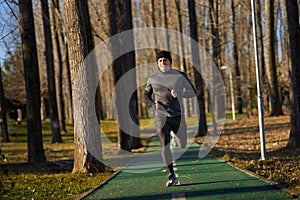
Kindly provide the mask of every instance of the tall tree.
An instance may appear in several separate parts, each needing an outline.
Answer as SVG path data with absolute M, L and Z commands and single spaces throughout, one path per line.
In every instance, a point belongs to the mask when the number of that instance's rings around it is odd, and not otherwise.
M 176 9 L 177 13 L 177 17 L 179 29 L 180 37 L 180 41 L 179 45 L 181 57 L 180 62 L 181 70 L 187 72 L 187 66 L 185 56 L 185 46 L 183 36 L 183 23 L 182 16 L 181 1 L 179 0 L 175 0 Z M 189 99 L 184 99 L 183 101 L 185 109 L 185 113 L 186 117 L 190 117 L 191 115 L 189 100 L 190 101 Z
M 214 63 L 216 64 L 217 68 L 221 68 L 220 46 L 219 27 L 218 2 L 218 1 L 213 0 L 209 0 L 209 10 L 208 14 L 210 19 L 210 24 L 212 39 L 212 58 Z M 220 119 L 224 117 L 225 117 L 222 111 L 222 107 L 224 107 L 225 102 L 222 102 L 221 99 L 216 99 L 215 97 L 217 92 L 216 88 L 212 87 L 209 92 L 211 93 L 209 95 L 211 100 L 210 108 L 209 106 L 211 112 L 212 120 L 214 130 L 215 132 L 217 127 L 215 115 L 215 111 L 217 111 L 217 117 Z M 216 71 L 214 67 L 212 67 L 211 70 L 212 75 L 212 79 L 216 78 L 214 77 L 217 72 Z M 214 80 L 210 81 L 214 82 Z
M 205 110 L 204 89 L 204 82 L 202 77 L 200 73 L 194 68 L 195 85 L 196 87 L 197 93 L 197 97 L 199 109 L 199 122 L 198 129 L 195 134 L 196 138 L 198 136 L 205 136 L 207 133 L 207 124 Z M 195 1 L 193 0 L 189 0 L 188 3 L 189 18 L 191 38 L 197 42 L 198 43 L 197 19 L 196 16 Z M 200 67 L 200 63 L 199 50 L 198 45 L 193 45 L 196 44 L 192 42 L 191 44 L 192 50 L 192 58 L 193 62 L 196 67 Z
M 64 32 L 63 27 L 63 23 L 62 16 L 59 4 L 59 0 L 52 0 L 55 2 L 53 3 L 54 9 L 56 22 L 56 30 L 58 35 L 58 39 L 60 46 L 62 57 L 62 66 L 64 70 L 62 73 L 61 78 L 65 77 L 66 78 L 61 80 L 62 84 L 60 85 L 64 84 L 66 88 L 65 93 L 65 98 L 63 99 L 65 103 L 66 107 L 65 108 L 66 120 L 71 124 L 73 124 L 73 111 L 72 104 L 73 106 L 72 99 L 72 98 L 71 76 L 69 58 L 68 48 L 67 43 L 65 40 Z
M 236 82 L 236 89 L 237 97 L 236 95 L 237 101 L 237 103 L 238 113 L 241 114 L 243 113 L 243 104 L 241 86 L 241 77 L 239 64 L 238 47 L 237 42 L 238 44 L 237 37 L 238 35 L 236 27 L 237 20 L 236 19 L 235 6 L 235 1 L 233 0 L 231 3 L 231 7 L 233 23 L 232 22 L 233 42 L 233 54 L 234 60 L 233 58 L 235 72 Z
M 131 133 L 130 145 L 132 149 L 139 148 L 142 146 L 140 138 L 139 128 L 138 105 L 138 99 L 137 90 L 135 90 L 135 91 L 132 95 L 129 103 L 130 103 L 129 107 L 130 117 L 137 126 L 132 126 L 130 127 Z M 123 31 L 129 30 L 133 29 L 132 16 L 131 0 L 122 0 L 124 17 Z M 126 70 L 134 69 L 136 64 L 135 63 L 135 53 L 134 51 L 130 51 L 123 56 L 123 62 L 124 68 L 129 68 Z M 134 46 L 134 38 L 133 34 L 130 34 L 130 37 L 128 41 L 126 41 L 127 45 L 133 48 Z M 132 85 L 135 89 L 137 84 L 135 75 L 132 79 L 130 84 Z
M 265 54 L 266 68 L 266 72 L 268 80 L 269 92 L 271 108 L 270 116 L 276 116 L 284 114 L 283 113 L 282 108 L 282 104 L 280 100 L 278 83 L 277 76 L 276 68 L 275 47 L 275 38 L 274 17 L 274 0 L 268 0 L 270 1 L 265 1 L 265 32 L 266 50 Z
M 156 19 L 157 21 L 155 14 L 156 13 L 155 4 L 156 4 L 154 0 L 151 0 L 151 23 L 152 27 L 156 27 Z M 154 33 L 153 33 L 155 37 L 154 38 L 154 43 L 157 44 L 157 39 L 155 31 Z M 157 52 L 155 53 L 158 53 L 158 49 L 154 50 Z
M 124 100 L 128 98 L 126 91 L 125 85 L 127 84 L 136 89 L 136 78 L 132 78 L 131 83 L 119 84 L 122 89 L 119 89 L 120 93 L 115 96 L 115 102 L 117 119 L 119 126 L 124 127 L 119 129 L 119 134 L 118 141 L 119 147 L 123 150 L 127 151 L 131 151 L 133 148 L 137 148 L 141 146 L 139 134 L 139 130 L 136 129 L 136 127 L 131 126 L 129 120 L 133 120 L 137 126 L 139 124 L 138 120 L 137 93 L 132 94 L 132 97 L 130 101 L 130 105 L 126 105 Z M 112 36 L 118 33 L 123 31 L 132 29 L 131 2 L 130 0 L 119 0 L 117 1 L 108 1 L 108 7 L 110 30 L 110 35 Z M 120 48 L 121 49 L 125 47 L 121 46 L 125 44 L 133 49 L 134 42 L 133 41 L 133 35 L 129 36 L 131 37 L 126 38 L 126 41 L 112 41 L 112 53 L 114 60 L 113 64 L 113 68 L 114 84 L 117 84 L 123 75 L 135 66 L 134 52 L 130 52 L 118 57 Z M 126 112 L 122 111 L 129 106 L 129 112 L 131 116 L 128 116 Z
M 176 8 L 177 13 L 177 17 L 178 27 L 180 35 L 179 37 L 180 41 L 179 46 L 181 56 L 180 63 L 180 64 L 182 68 L 181 70 L 185 71 L 185 73 L 187 69 L 186 60 L 184 59 L 185 55 L 185 46 L 183 38 L 183 23 L 182 16 L 181 1 L 179 0 L 174 0 Z
M 35 35 L 35 30 L 32 5 L 32 0 L 27 0 L 25 1 L 19 1 L 20 28 L 22 43 L 22 48 L 24 68 L 25 75 L 26 93 L 26 108 L 27 130 L 28 156 L 28 162 L 43 162 L 46 160 L 43 147 L 40 109 L 41 105 L 40 84 L 38 63 L 36 42 Z
M 82 5 L 80 0 L 64 0 L 64 12 L 66 35 L 68 40 L 69 60 L 71 69 L 73 105 L 74 111 L 74 161 L 73 172 L 102 172 L 104 168 L 103 164 L 97 159 L 94 153 L 101 155 L 101 150 L 100 129 L 91 129 L 95 126 L 90 118 L 93 114 L 88 112 L 90 105 L 94 103 L 87 97 L 89 94 L 88 87 L 89 77 L 87 77 L 87 67 L 83 65 L 84 60 L 88 53 L 88 47 L 87 43 L 86 32 L 83 15 Z M 81 84 L 75 84 L 79 77 L 80 77 Z M 82 74 L 78 74 L 79 71 Z M 93 149 L 93 152 L 89 151 Z
M 212 37 L 213 55 L 213 59 L 217 66 L 219 68 L 221 64 L 220 53 L 220 46 L 219 29 L 219 23 L 218 18 L 219 20 L 218 9 L 218 1 L 214 0 L 209 0 L 209 16 L 211 21 L 210 22 Z
M 56 94 L 55 75 L 54 68 L 54 59 L 53 52 L 52 35 L 50 25 L 50 18 L 48 5 L 48 1 L 46 0 L 41 0 L 42 14 L 44 30 L 45 48 L 46 65 L 47 70 L 48 88 L 48 94 L 49 106 L 51 123 L 52 135 L 52 143 L 61 143 L 62 139 L 60 129 L 58 115 L 57 103 Z
M 58 69 L 56 73 L 56 87 L 58 92 L 56 94 L 57 98 L 57 105 L 59 121 L 59 125 L 61 129 L 62 132 L 65 133 L 67 132 L 66 128 L 65 119 L 66 118 L 65 113 L 65 108 L 63 90 L 63 67 L 64 67 L 63 63 L 63 59 L 62 52 L 63 44 L 60 43 L 59 36 L 60 32 L 58 27 L 60 26 L 56 15 L 58 0 L 51 0 L 50 3 L 51 10 L 50 14 L 52 22 L 52 29 L 54 37 L 53 38 L 54 48 L 54 52 L 56 52 L 57 61 L 57 65 L 56 69 Z
M 260 78 L 262 81 L 262 91 L 263 99 L 267 99 L 262 102 L 265 104 L 264 107 L 266 110 L 268 107 L 268 102 L 267 97 L 269 95 L 265 92 L 266 90 L 267 81 L 265 69 L 265 49 L 264 38 L 265 40 L 264 33 L 265 33 L 263 29 L 264 22 L 263 17 L 264 17 L 263 6 L 264 1 L 255 1 L 255 12 L 257 13 L 256 17 L 257 21 L 257 43 L 258 49 L 259 65 L 261 69 Z M 240 11 L 243 12 L 243 10 Z
M 163 20 L 164 28 L 168 29 L 168 22 L 167 13 L 167 9 L 166 0 L 163 0 L 162 6 Z M 166 33 L 166 39 L 165 37 L 167 49 L 170 49 L 170 43 L 168 35 L 168 31 L 166 29 L 165 35 Z
M 82 13 L 83 13 L 82 15 L 85 26 L 87 48 L 88 48 L 88 53 L 89 53 L 95 48 L 94 39 L 92 33 L 92 27 L 90 19 L 90 14 L 89 10 L 88 1 L 86 0 L 81 0 Z M 101 98 L 99 84 L 96 90 L 95 100 L 96 114 L 99 122 L 100 122 L 101 110 Z M 95 62 L 94 60 L 93 62 Z
M 218 1 L 214 0 L 209 0 L 209 12 L 212 40 L 212 54 L 213 60 L 217 67 L 218 68 L 222 67 L 221 66 L 221 59 L 220 46 L 219 25 L 219 12 L 218 14 L 219 6 Z M 222 111 L 223 105 L 225 103 L 220 100 L 222 99 L 215 99 L 215 95 L 214 93 L 216 92 L 213 88 L 210 95 L 214 95 L 210 98 L 212 99 L 211 109 L 212 113 L 212 117 L 214 125 L 215 128 L 214 110 L 216 105 L 217 107 L 218 118 L 222 118 L 225 117 Z M 212 75 L 213 73 L 212 79 L 216 73 L 217 72 L 213 70 L 216 68 L 212 68 Z
M 300 147 L 300 87 L 299 89 L 300 83 L 300 62 L 299 58 L 300 44 L 300 34 L 299 17 L 299 13 L 297 0 L 286 0 L 286 9 L 288 25 L 288 29 L 290 44 L 290 61 L 291 59 L 290 73 L 292 89 L 291 99 L 292 103 L 291 110 L 291 116 L 290 135 L 289 140 L 287 146 L 293 148 Z
M 109 15 L 110 33 L 111 36 L 118 34 L 118 32 L 122 22 L 118 21 L 118 19 L 123 20 L 119 17 L 121 16 L 120 0 L 116 1 L 113 1 L 107 0 L 108 10 Z M 112 63 L 113 67 L 114 84 L 116 84 L 119 80 L 124 72 L 123 73 L 122 65 L 122 61 L 120 57 L 118 57 L 118 52 L 120 48 L 120 44 L 116 41 L 112 41 L 115 43 L 111 44 L 112 48 L 112 54 L 114 59 L 113 64 Z M 118 133 L 118 144 L 121 149 L 126 151 L 130 151 L 131 150 L 130 145 L 130 136 L 123 130 L 119 128 Z M 123 100 L 125 99 L 124 94 L 118 94 L 115 98 L 116 111 L 117 119 L 119 125 L 122 123 L 127 124 L 126 121 L 121 122 L 123 121 L 121 120 L 126 118 L 120 115 L 123 113 L 120 111 L 127 105 L 122 105 Z
M 7 123 L 6 112 L 5 104 L 5 100 L 3 91 L 2 76 L 2 66 L 0 69 L 0 122 L 2 137 L 2 142 L 8 142 L 10 141 L 9 138 Z

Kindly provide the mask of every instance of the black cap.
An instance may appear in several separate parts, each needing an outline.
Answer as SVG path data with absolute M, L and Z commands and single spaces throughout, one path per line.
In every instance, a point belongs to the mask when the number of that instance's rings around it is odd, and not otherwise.
M 170 62 L 171 63 L 172 63 L 172 59 L 171 54 L 169 51 L 162 50 L 164 51 L 160 51 L 156 56 L 156 61 L 158 61 L 158 59 L 163 58 L 165 58 L 169 60 Z

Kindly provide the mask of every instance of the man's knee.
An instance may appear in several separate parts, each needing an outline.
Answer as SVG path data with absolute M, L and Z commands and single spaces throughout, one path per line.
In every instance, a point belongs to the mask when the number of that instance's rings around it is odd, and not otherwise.
M 156 132 L 159 137 L 163 134 L 163 133 L 161 129 L 157 129 L 157 131 Z
M 157 130 L 157 134 L 160 140 L 161 145 L 162 147 L 167 146 L 168 143 L 167 140 L 166 136 L 162 130 L 158 129 Z
M 183 149 L 186 148 L 187 140 L 187 136 L 186 132 L 178 132 L 175 137 L 175 140 L 177 140 L 178 147 Z
M 186 148 L 187 141 L 185 140 L 180 140 L 178 143 L 178 147 L 182 149 Z

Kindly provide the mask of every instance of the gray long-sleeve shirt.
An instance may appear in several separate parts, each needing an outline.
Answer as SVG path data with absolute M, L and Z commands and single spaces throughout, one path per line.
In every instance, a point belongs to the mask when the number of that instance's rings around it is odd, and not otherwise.
M 190 98 L 196 96 L 196 91 L 192 84 L 185 73 L 171 68 L 168 72 L 163 72 L 159 71 L 151 76 L 149 78 L 146 86 L 144 92 L 144 98 L 146 103 L 153 108 L 154 108 L 156 100 L 159 104 L 159 112 L 170 117 L 180 116 L 183 111 L 183 98 Z M 171 90 L 175 90 L 177 93 L 177 98 L 172 97 Z M 152 94 L 154 94 L 154 99 L 153 101 Z

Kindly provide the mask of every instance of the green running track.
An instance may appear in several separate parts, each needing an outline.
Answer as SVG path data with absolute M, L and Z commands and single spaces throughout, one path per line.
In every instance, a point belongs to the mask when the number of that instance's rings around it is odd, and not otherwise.
M 142 155 L 146 157 L 146 162 L 138 164 L 130 164 L 125 169 L 120 171 L 108 181 L 85 195 L 82 199 L 88 200 L 95 199 L 100 199 L 135 200 L 142 199 L 146 200 L 150 199 L 175 199 L 179 200 L 190 199 L 199 199 L 203 200 L 208 199 L 220 199 L 224 200 L 228 199 L 259 200 L 267 199 L 272 200 L 277 200 L 292 199 L 293 196 L 276 184 L 268 182 L 252 174 L 237 168 L 225 162 L 212 157 L 199 158 L 199 145 L 192 143 L 188 149 L 175 163 L 176 173 L 180 182 L 179 186 L 166 188 L 165 185 L 168 175 L 164 167 L 158 165 L 156 161 L 151 158 L 147 159 L 147 154 L 156 151 L 160 150 L 159 142 L 157 137 L 153 137 L 149 143 L 146 152 Z M 138 171 L 142 169 L 142 173 Z

